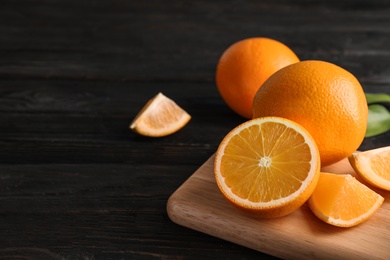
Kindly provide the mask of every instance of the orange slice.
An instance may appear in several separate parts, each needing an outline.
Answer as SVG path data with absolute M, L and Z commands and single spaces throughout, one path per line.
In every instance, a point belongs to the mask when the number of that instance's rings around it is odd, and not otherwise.
M 284 216 L 299 208 L 311 196 L 319 177 L 320 161 L 318 149 L 310 134 L 301 126 L 289 120 L 276 117 L 265 117 L 250 120 L 240 125 L 227 134 L 220 144 L 216 153 L 214 165 L 215 176 L 218 187 L 226 199 L 234 205 L 240 208 L 253 213 L 260 217 L 268 218 Z
M 186 125 L 190 121 L 191 117 L 187 112 L 180 107 L 172 100 L 167 97 L 161 93 L 158 93 L 155 97 L 148 101 L 147 103 L 138 114 L 130 125 L 130 129 L 137 133 L 145 136 L 154 137 L 160 137 L 175 133 Z
M 350 174 L 343 174 L 321 173 L 318 183 L 312 195 L 308 200 L 308 204 L 313 213 L 320 219 L 329 224 L 341 227 L 351 227 L 359 224 L 366 220 L 375 213 L 382 204 L 384 200 L 384 198 L 360 182 Z
M 376 187 L 386 190 L 390 191 L 390 146 L 384 147 L 361 152 L 355 152 L 348 158 L 351 165 L 359 176 L 360 176 L 366 181 L 370 184 Z

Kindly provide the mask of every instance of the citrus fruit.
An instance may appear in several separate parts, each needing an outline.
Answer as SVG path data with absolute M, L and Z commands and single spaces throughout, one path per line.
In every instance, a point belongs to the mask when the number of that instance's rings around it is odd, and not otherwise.
M 149 100 L 145 106 L 141 110 L 134 119 L 130 125 L 130 129 L 137 133 L 141 135 L 152 137 L 160 137 L 168 135 L 176 132 L 186 125 L 190 121 L 191 117 L 187 112 L 180 107 L 172 100 L 167 97 L 161 93 L 158 93 L 156 96 Z
M 221 96 L 227 105 L 234 111 L 240 115 L 248 119 L 252 118 L 252 105 L 253 99 L 258 89 L 268 77 L 278 70 L 286 66 L 299 61 L 299 59 L 291 49 L 282 43 L 273 39 L 261 37 L 249 38 L 236 42 L 225 50 L 219 59 L 216 71 L 216 85 Z
M 367 126 L 368 114 L 367 102 L 362 88 L 358 80 L 348 71 L 334 64 L 328 62 L 315 60 L 307 60 L 290 65 L 275 73 L 264 83 L 255 96 L 253 104 L 253 117 L 276 116 L 289 119 L 298 123 L 308 130 L 316 142 L 320 153 L 322 166 L 330 165 L 352 155 L 363 141 Z
M 387 146 L 366 151 L 362 152 L 355 152 L 348 158 L 351 165 L 359 176 L 372 185 L 379 188 L 390 191 L 390 146 Z
M 302 127 L 296 123 L 286 119 L 274 117 L 267 117 L 250 120 L 236 127 L 224 137 L 217 150 L 214 163 L 214 170 L 216 182 L 223 196 L 232 204 L 244 210 L 255 214 L 260 217 L 269 218 L 284 216 L 299 208 L 309 197 L 315 188 L 319 176 L 320 162 L 318 150 L 314 141 L 308 132 Z
M 384 198 L 360 182 L 352 176 L 348 174 L 321 173 L 318 183 L 312 195 L 308 200 L 308 204 L 313 213 L 320 219 L 329 224 L 341 227 L 349 227 L 357 225 L 366 220 L 376 212 L 378 208 L 382 205 Z

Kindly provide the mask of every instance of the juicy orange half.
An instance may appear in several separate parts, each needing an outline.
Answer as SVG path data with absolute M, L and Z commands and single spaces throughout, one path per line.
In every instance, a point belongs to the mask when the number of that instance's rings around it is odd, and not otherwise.
M 321 173 L 318 183 L 312 195 L 308 201 L 309 206 L 312 211 L 318 218 L 331 225 L 342 227 L 351 227 L 359 224 L 371 217 L 379 208 L 383 204 L 384 198 L 360 182 L 351 175 L 347 174 L 343 174 Z
M 388 146 L 361 152 L 355 152 L 348 158 L 351 165 L 359 176 L 360 176 L 366 181 L 370 184 L 376 187 L 386 190 L 390 191 L 390 146 Z
M 142 109 L 134 119 L 130 125 L 130 129 L 137 133 L 145 136 L 154 137 L 160 137 L 175 133 L 182 128 L 188 123 L 191 118 L 191 116 L 171 99 L 170 99 L 161 93 L 158 93 L 155 97 L 148 101 L 146 105 Z
M 320 165 L 319 153 L 316 144 L 310 135 L 303 127 L 292 121 L 276 117 L 265 117 L 250 120 L 240 125 L 227 134 L 220 144 L 216 153 L 214 165 L 215 178 L 218 186 L 225 198 L 235 206 L 265 218 L 279 217 L 289 214 L 301 206 L 311 195 L 318 181 Z

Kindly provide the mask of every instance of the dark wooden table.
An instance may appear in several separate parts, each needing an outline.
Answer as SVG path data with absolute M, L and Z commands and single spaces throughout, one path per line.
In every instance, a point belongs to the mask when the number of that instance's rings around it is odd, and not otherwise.
M 347 1 L 333 0 L 320 3 L 305 0 L 293 1 L 150 1 L 2 0 L 0 8 L 0 259 L 250 259 L 267 256 L 259 252 L 176 225 L 167 217 L 166 204 L 169 196 L 204 162 L 214 153 L 223 136 L 244 119 L 234 114 L 223 102 L 216 89 L 214 77 L 217 62 L 221 54 L 230 44 L 247 37 L 264 36 L 280 40 L 292 48 L 302 60 L 319 59 L 336 63 L 356 75 L 366 92 L 390 92 L 390 1 Z M 154 139 L 137 136 L 128 129 L 129 124 L 147 100 L 160 91 L 174 100 L 192 115 L 192 120 L 185 128 L 170 137 Z M 390 132 L 378 136 L 365 139 L 360 149 L 369 149 L 390 144 Z

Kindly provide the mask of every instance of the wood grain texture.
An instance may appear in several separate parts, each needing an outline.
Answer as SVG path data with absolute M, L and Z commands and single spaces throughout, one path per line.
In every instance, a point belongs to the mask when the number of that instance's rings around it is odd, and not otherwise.
M 326 224 L 313 215 L 307 204 L 287 216 L 274 219 L 260 219 L 245 214 L 240 210 L 235 208 L 224 199 L 215 182 L 213 169 L 214 161 L 213 155 L 170 197 L 167 206 L 167 211 L 171 219 L 176 223 L 229 241 L 285 259 L 386 259 L 390 257 L 390 250 L 388 246 L 390 239 L 390 220 L 389 216 L 390 208 L 390 192 L 375 189 L 386 199 L 380 209 L 368 220 L 354 228 L 340 228 Z M 356 175 L 346 158 L 340 162 L 322 169 L 327 172 Z
M 334 0 L 317 2 L 305 0 L 222 1 L 169 1 L 21 0 L 2 0 L 0 11 L 0 258 L 13 259 L 246 259 L 273 257 L 221 239 L 177 225 L 170 220 L 166 211 L 167 200 L 216 150 L 221 139 L 234 127 L 244 121 L 227 107 L 219 96 L 214 79 L 216 65 L 221 54 L 232 43 L 245 37 L 262 36 L 274 38 L 290 46 L 301 59 L 321 59 L 336 63 L 355 74 L 367 92 L 390 92 L 389 62 L 390 44 L 390 6 L 387 0 Z M 187 126 L 173 135 L 157 139 L 140 137 L 129 131 L 128 126 L 145 102 L 160 91 L 174 100 L 191 114 L 192 118 Z M 365 139 L 360 149 L 364 150 L 390 144 L 390 132 L 382 135 Z

